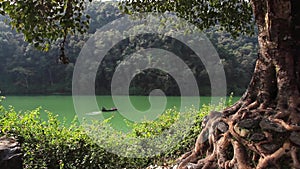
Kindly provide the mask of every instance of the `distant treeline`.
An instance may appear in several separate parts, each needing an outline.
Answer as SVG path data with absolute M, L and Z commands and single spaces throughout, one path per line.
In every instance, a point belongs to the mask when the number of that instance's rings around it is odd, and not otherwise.
M 90 31 L 83 35 L 72 35 L 68 37 L 67 44 L 65 51 L 70 60 L 70 64 L 66 65 L 57 63 L 57 59 L 60 54 L 59 41 L 53 45 L 50 51 L 46 52 L 38 51 L 31 45 L 23 41 L 23 36 L 11 29 L 5 21 L 5 17 L 0 15 L 0 89 L 5 95 L 28 94 L 71 94 L 72 90 L 72 77 L 75 62 L 85 42 L 100 28 L 104 25 L 122 16 L 117 7 L 111 3 L 94 2 L 88 7 L 87 12 L 91 17 Z M 211 85 L 206 71 L 200 59 L 194 56 L 194 53 L 182 44 L 173 39 L 153 34 L 151 35 L 147 34 L 131 38 L 125 39 L 109 51 L 100 65 L 98 69 L 95 85 L 97 94 L 110 94 L 111 88 L 111 81 L 114 73 L 117 66 L 130 67 L 134 63 L 143 63 L 153 65 L 162 61 L 158 58 L 150 55 L 146 57 L 137 54 L 131 59 L 132 63 L 128 63 L 125 59 L 128 55 L 134 53 L 139 48 L 159 48 L 170 51 L 178 56 L 187 64 L 194 74 L 198 83 L 199 89 L 201 95 L 209 95 Z M 243 36 L 233 39 L 228 32 L 220 31 L 217 26 L 204 31 L 215 47 L 218 53 L 225 70 L 227 83 L 227 91 L 239 95 L 244 92 L 250 79 L 257 53 L 257 41 L 255 37 L 249 37 Z M 137 75 L 132 79 L 129 89 L 130 94 L 139 95 L 147 95 L 151 91 L 158 88 L 163 90 L 166 95 L 180 95 L 180 90 L 174 78 L 166 72 L 155 69 L 147 69 L 145 70 L 137 70 Z M 107 38 L 112 38 L 119 35 L 116 30 L 110 30 L 99 36 L 104 36 Z M 171 67 L 173 63 L 168 63 Z M 176 65 L 172 66 L 177 69 Z M 190 94 L 193 95 L 193 90 Z

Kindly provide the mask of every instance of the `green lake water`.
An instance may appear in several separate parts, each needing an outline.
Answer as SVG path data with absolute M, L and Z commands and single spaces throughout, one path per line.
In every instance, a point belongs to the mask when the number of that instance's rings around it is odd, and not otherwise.
M 7 96 L 2 104 L 6 107 L 12 105 L 17 111 L 21 111 L 32 110 L 38 107 L 42 107 L 41 114 L 42 118 L 46 119 L 46 114 L 43 110 L 47 110 L 55 114 L 57 114 L 60 120 L 65 120 L 67 125 L 70 124 L 76 115 L 74 108 L 72 96 L 62 96 L 54 95 L 52 96 Z M 158 115 L 162 113 L 157 111 L 163 111 L 167 109 L 174 108 L 180 110 L 181 101 L 181 97 L 166 97 L 166 105 L 163 110 L 155 110 L 155 103 L 152 109 L 148 96 L 130 96 L 131 103 L 135 109 L 141 112 L 146 112 L 150 114 Z M 120 112 L 116 111 L 117 112 L 102 112 L 102 117 L 107 118 L 111 118 L 111 123 L 114 128 L 122 130 L 127 130 L 128 128 L 126 124 L 124 119 L 127 119 Z M 107 108 L 116 107 L 111 97 L 109 96 L 97 96 L 96 98 L 100 111 L 102 106 Z M 200 105 L 205 104 L 210 104 L 211 98 L 209 97 L 200 97 Z M 158 95 L 157 100 L 155 96 L 153 101 L 161 102 Z M 91 112 L 86 113 L 92 115 L 97 115 L 97 112 L 92 112 L 92 109 Z M 119 100 L 125 98 L 125 96 L 117 96 Z M 188 99 L 194 100 L 196 99 L 192 97 L 188 97 Z M 235 102 L 239 97 L 234 97 Z M 151 108 L 152 112 L 146 111 Z M 188 105 L 191 107 L 194 105 Z

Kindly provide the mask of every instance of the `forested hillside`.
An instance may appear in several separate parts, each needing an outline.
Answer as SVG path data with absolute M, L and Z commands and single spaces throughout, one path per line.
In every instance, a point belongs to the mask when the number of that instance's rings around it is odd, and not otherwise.
M 72 75 L 76 58 L 87 40 L 100 27 L 122 16 L 117 7 L 110 3 L 93 2 L 88 8 L 88 13 L 91 17 L 91 24 L 88 34 L 69 36 L 67 40 L 66 53 L 70 60 L 70 64 L 64 65 L 57 62 L 58 57 L 60 53 L 58 42 L 47 52 L 38 51 L 31 45 L 23 41 L 23 36 L 12 30 L 6 23 L 4 17 L 0 16 L 0 89 L 5 95 L 14 94 L 71 94 L 72 86 Z M 218 52 L 224 66 L 227 79 L 228 88 L 228 92 L 234 92 L 235 95 L 240 95 L 245 90 L 250 79 L 256 57 L 257 49 L 257 38 L 241 37 L 233 40 L 229 33 L 224 32 L 215 27 L 205 31 L 208 37 L 215 46 Z M 96 81 L 96 90 L 97 94 L 110 94 L 110 82 L 117 64 L 130 64 L 122 61 L 129 53 L 133 53 L 138 46 L 149 47 L 162 47 L 169 39 L 164 38 L 157 36 L 149 36 L 146 35 L 124 40 L 120 47 L 114 47 L 105 57 L 98 71 L 98 75 Z M 178 88 L 174 79 L 164 72 L 153 69 L 140 71 L 131 83 L 130 94 L 143 95 L 148 94 L 152 89 L 161 88 L 168 95 L 176 95 L 180 94 Z M 201 62 L 192 60 L 192 53 L 177 43 L 176 50 L 170 50 L 178 55 L 189 65 L 193 65 L 193 70 L 198 82 L 200 93 L 202 95 L 210 95 L 210 83 L 206 72 Z M 141 63 L 141 60 L 147 62 L 151 62 L 154 56 L 149 56 L 145 57 L 140 55 L 140 57 L 135 57 L 137 63 Z M 118 34 L 112 30 L 108 32 L 103 36 L 112 37 Z M 149 42 L 141 42 L 140 39 L 147 39 Z M 160 61 L 155 59 L 154 63 Z M 166 44 L 164 48 L 169 48 Z

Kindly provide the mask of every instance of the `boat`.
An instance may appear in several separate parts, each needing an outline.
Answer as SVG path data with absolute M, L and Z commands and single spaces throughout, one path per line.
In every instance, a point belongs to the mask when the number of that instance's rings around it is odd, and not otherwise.
M 103 106 L 101 111 L 104 112 L 111 112 L 119 110 L 118 109 L 114 107 L 109 109 L 107 109 L 104 107 Z

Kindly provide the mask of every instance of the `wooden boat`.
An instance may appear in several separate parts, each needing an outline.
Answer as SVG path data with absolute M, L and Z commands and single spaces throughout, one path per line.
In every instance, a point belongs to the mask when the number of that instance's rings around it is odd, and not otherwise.
M 101 111 L 104 112 L 111 112 L 119 110 L 118 109 L 114 107 L 109 109 L 107 109 L 104 107 L 103 106 Z

